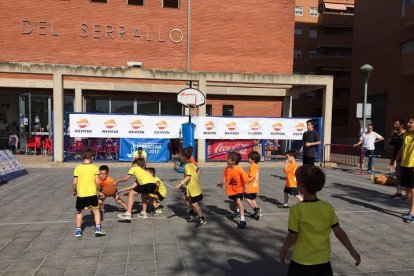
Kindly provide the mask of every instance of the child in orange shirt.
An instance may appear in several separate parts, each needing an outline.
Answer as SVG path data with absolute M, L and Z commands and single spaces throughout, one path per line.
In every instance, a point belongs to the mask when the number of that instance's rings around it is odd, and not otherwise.
M 240 211 L 240 221 L 238 227 L 243 229 L 247 226 L 245 221 L 244 210 L 243 202 L 242 202 L 245 190 L 245 183 L 248 182 L 249 178 L 244 170 L 238 165 L 241 159 L 240 154 L 235 152 L 231 152 L 228 156 L 227 166 L 224 172 L 223 182 L 217 186 L 221 187 L 225 186 L 228 197 L 236 203 L 237 207 Z
M 284 191 L 284 204 L 281 204 L 277 206 L 280 208 L 289 208 L 288 202 L 289 198 L 289 195 L 295 196 L 299 201 L 303 201 L 303 199 L 299 192 L 297 188 L 297 183 L 296 179 L 295 172 L 298 166 L 295 160 L 296 154 L 297 153 L 293 150 L 292 150 L 286 153 L 286 161 L 285 165 L 284 170 L 286 174 L 286 183 Z
M 115 180 L 108 175 L 109 173 L 109 167 L 106 165 L 101 165 L 99 168 L 99 180 L 102 188 L 106 185 L 115 185 L 114 182 Z M 99 192 L 99 205 L 101 213 L 101 216 L 103 216 L 104 210 L 104 201 L 107 197 L 102 192 Z M 121 199 L 118 193 L 116 193 L 113 197 L 117 203 L 121 206 L 126 210 L 127 206 L 125 202 Z
M 255 200 L 259 191 L 259 168 L 258 164 L 260 160 L 260 155 L 257 151 L 253 151 L 248 154 L 248 161 L 250 165 L 248 173 L 248 183 L 244 197 L 249 205 L 254 209 L 254 213 L 250 216 L 258 221 L 262 215 L 261 208 L 258 207 L 256 200 Z

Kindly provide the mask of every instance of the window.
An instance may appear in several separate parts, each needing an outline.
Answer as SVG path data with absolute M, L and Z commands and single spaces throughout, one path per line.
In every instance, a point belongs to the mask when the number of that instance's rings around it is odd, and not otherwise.
M 298 16 L 303 16 L 303 7 L 301 6 L 295 6 L 295 15 Z
M 307 93 L 306 96 L 307 100 L 311 101 L 315 100 L 315 93 L 313 92 L 309 92 L 311 93 Z
M 64 111 L 67 112 L 74 112 L 74 96 L 64 96 Z
M 164 9 L 165 7 L 170 8 L 179 8 L 179 0 L 163 0 L 163 5 Z
M 317 55 L 316 50 L 310 50 L 309 53 L 309 58 L 312 59 L 316 59 Z
M 318 15 L 318 8 L 316 7 L 311 7 L 310 10 L 310 16 L 317 17 Z
M 223 105 L 223 116 L 233 116 L 234 114 L 234 106 L 232 105 Z
M 406 10 L 408 5 L 413 4 L 414 4 L 414 0 L 402 0 L 402 8 L 401 15 L 403 18 L 406 14 Z
M 99 113 L 110 113 L 109 106 L 110 106 L 110 102 L 109 98 L 101 98 L 87 97 L 86 100 L 86 112 Z
M 402 53 L 406 53 L 414 51 L 414 40 L 409 40 L 411 41 L 404 42 L 402 45 L 401 50 L 402 48 Z
M 297 59 L 301 58 L 301 50 L 295 49 L 294 52 L 294 58 Z
M 128 0 L 127 3 L 128 1 L 128 5 L 141 5 L 141 7 L 144 3 L 144 0 Z
M 317 38 L 318 32 L 317 30 L 311 29 L 309 31 L 309 37 L 312 38 Z
M 159 101 L 146 101 L 138 100 L 137 103 L 137 114 L 159 114 Z
M 295 28 L 295 33 L 294 31 L 295 37 L 299 38 L 303 36 L 303 32 L 302 28 Z
M 134 110 L 134 102 L 131 100 L 127 100 L 111 99 L 111 113 L 116 113 L 133 114 Z
M 161 114 L 164 115 L 182 115 L 182 105 L 175 100 L 162 100 L 161 103 Z
M 90 0 L 91 3 L 107 3 L 107 0 Z
M 207 104 L 206 107 L 206 116 L 212 116 L 212 105 L 211 104 Z

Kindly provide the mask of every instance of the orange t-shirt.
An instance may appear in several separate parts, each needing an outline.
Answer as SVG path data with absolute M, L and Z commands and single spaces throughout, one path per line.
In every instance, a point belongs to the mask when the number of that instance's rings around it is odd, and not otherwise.
M 99 178 L 100 183 L 102 187 L 103 187 L 108 184 L 112 184 L 114 183 L 114 179 L 109 176 L 106 176 L 108 177 L 104 180 L 102 180 Z
M 249 169 L 248 174 L 249 179 L 253 177 L 253 180 L 249 182 L 246 191 L 246 193 L 258 193 L 259 191 L 259 168 L 258 164 L 254 163 L 252 163 Z
M 290 164 L 285 168 L 286 178 L 286 187 L 291 188 L 297 188 L 297 183 L 296 179 L 295 172 L 298 166 L 296 162 Z
M 224 172 L 224 176 L 226 184 L 226 191 L 228 196 L 230 196 L 244 193 L 245 187 L 245 182 L 247 182 L 249 178 L 245 171 L 239 166 L 235 166 L 233 169 L 231 166 L 227 166 Z

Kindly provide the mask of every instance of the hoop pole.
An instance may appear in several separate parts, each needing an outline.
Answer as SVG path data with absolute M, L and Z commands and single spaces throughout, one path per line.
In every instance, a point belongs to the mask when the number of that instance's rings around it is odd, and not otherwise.
M 190 106 L 189 109 L 189 124 L 191 124 L 191 117 Z M 190 80 L 189 83 L 189 88 L 192 88 L 193 84 L 192 80 Z

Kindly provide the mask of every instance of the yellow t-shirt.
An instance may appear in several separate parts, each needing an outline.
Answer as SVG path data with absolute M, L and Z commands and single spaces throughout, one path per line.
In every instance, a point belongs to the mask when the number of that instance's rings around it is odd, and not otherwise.
M 401 166 L 404 167 L 414 167 L 414 133 L 410 133 L 406 131 L 403 135 L 403 142 Z
M 165 198 L 167 194 L 167 190 L 165 186 L 161 180 L 160 178 L 156 177 L 155 178 L 156 182 L 159 182 L 159 185 L 156 190 L 157 192 L 158 190 L 159 194 Z
M 138 151 L 134 151 L 136 152 L 133 152 L 133 159 L 137 159 L 140 158 L 144 159 L 147 158 L 147 155 L 145 151 L 142 151 L 142 152 L 140 155 Z
M 338 220 L 332 205 L 327 202 L 318 199 L 314 201 L 303 201 L 293 206 L 290 210 L 288 223 L 289 231 L 290 232 L 299 234 L 293 248 L 292 260 L 303 265 L 313 265 L 326 263 L 330 261 L 331 248 L 329 239 L 332 227 L 339 225 Z
M 77 192 L 77 196 L 80 197 L 87 197 L 97 195 L 97 188 L 95 180 L 97 175 L 99 174 L 99 170 L 97 166 L 93 164 L 80 164 L 75 168 L 74 173 L 74 177 L 78 177 Z
M 196 166 L 192 163 L 186 163 L 184 167 L 184 176 L 191 176 L 190 180 L 187 184 L 186 191 L 186 196 L 195 197 L 203 193 L 202 192 L 201 186 L 199 182 L 197 171 L 198 167 Z
M 128 172 L 129 175 L 131 175 L 135 176 L 136 180 L 138 181 L 139 185 L 144 185 L 153 183 L 154 185 L 156 182 L 156 181 L 154 177 L 148 172 L 144 169 L 140 167 L 136 166 L 134 167 L 132 167 Z

